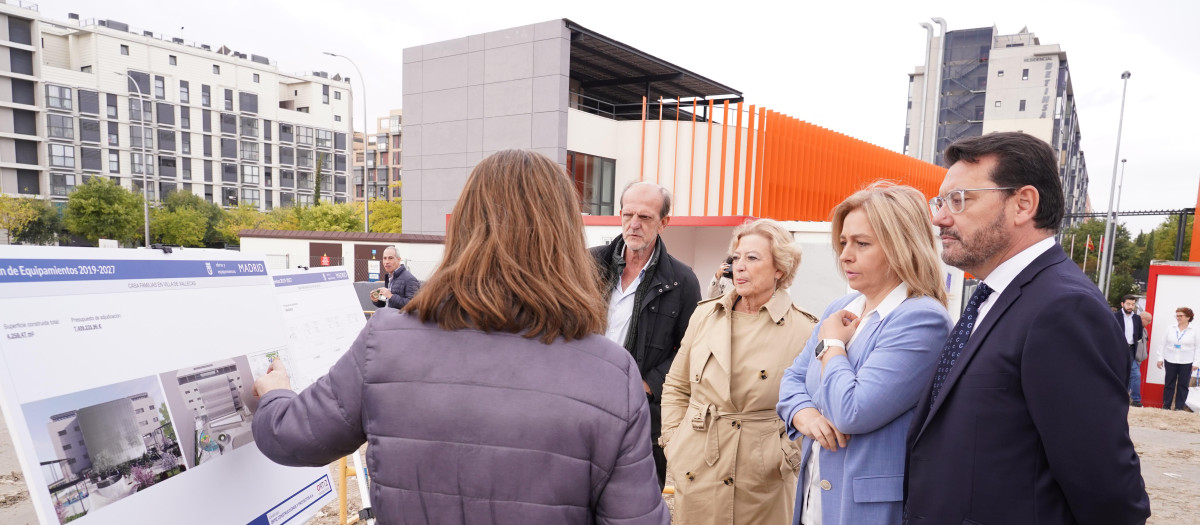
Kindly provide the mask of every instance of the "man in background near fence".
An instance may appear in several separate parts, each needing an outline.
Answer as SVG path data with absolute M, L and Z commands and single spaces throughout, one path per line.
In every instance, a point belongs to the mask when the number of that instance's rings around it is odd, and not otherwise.
M 1130 352 L 1131 362 L 1131 368 L 1128 381 L 1128 390 L 1130 394 L 1130 405 L 1136 407 L 1142 407 L 1140 386 L 1141 376 L 1139 367 L 1140 363 L 1136 357 L 1138 344 L 1142 339 L 1143 332 L 1142 317 L 1136 313 L 1137 299 L 1134 295 L 1127 295 L 1123 298 L 1122 307 L 1114 314 L 1120 325 Z
M 399 309 L 405 306 L 413 297 L 420 288 L 420 282 L 404 265 L 395 247 L 390 246 L 384 249 L 382 258 L 384 286 L 371 291 L 372 303 L 378 307 L 389 307 Z

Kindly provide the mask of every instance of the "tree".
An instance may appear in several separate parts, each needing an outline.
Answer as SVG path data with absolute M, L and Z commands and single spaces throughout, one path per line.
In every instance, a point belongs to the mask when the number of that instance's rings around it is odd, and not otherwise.
M 33 199 L 14 197 L 0 194 L 0 229 L 7 229 L 10 239 L 19 236 L 26 227 L 38 217 L 38 211 L 28 202 Z
M 376 199 L 371 199 L 369 204 L 370 218 L 370 229 L 373 232 L 388 233 L 402 233 L 402 206 L 400 200 L 387 201 Z M 358 215 L 362 216 L 362 206 L 360 204 L 356 206 Z
M 196 246 L 214 245 L 224 242 L 225 238 L 219 228 L 225 212 L 219 205 L 207 201 L 191 192 L 181 191 L 168 193 L 163 205 L 165 209 L 171 212 L 177 212 L 183 209 L 197 210 L 204 218 L 204 223 L 202 227 L 202 242 Z
M 362 218 L 354 206 L 346 203 L 341 203 L 303 208 L 300 213 L 299 229 L 310 231 L 340 231 L 345 232 L 360 231 L 364 228 Z
M 304 207 L 296 206 L 275 208 L 267 213 L 267 222 L 263 227 L 275 230 L 299 230 L 301 217 Z
M 1088 220 L 1075 227 L 1064 230 L 1061 238 L 1064 251 L 1072 256 L 1072 244 L 1074 244 L 1072 259 L 1094 282 L 1098 281 L 1100 265 L 1100 250 L 1107 247 L 1101 243 L 1105 230 L 1105 222 L 1101 220 Z M 1109 284 L 1109 300 L 1112 305 L 1118 305 L 1124 295 L 1138 291 L 1134 276 L 1135 269 L 1140 262 L 1141 252 L 1132 240 L 1125 226 L 1117 223 L 1112 263 L 1112 272 Z M 1089 236 L 1094 248 L 1089 251 L 1086 246 Z
M 254 229 L 263 228 L 268 222 L 266 214 L 249 204 L 243 204 L 225 211 L 218 230 L 229 243 L 240 243 L 240 231 L 246 229 Z
M 165 425 L 163 429 L 165 438 L 169 441 L 173 443 L 177 440 L 176 436 L 166 404 L 162 404 L 159 406 L 160 422 Z
M 173 211 L 164 207 L 152 210 L 151 231 L 152 237 L 158 242 L 165 244 L 192 247 L 204 247 L 204 243 L 207 224 L 207 218 L 199 209 L 184 207 L 180 207 Z
M 324 161 L 326 153 L 318 151 L 316 155 L 316 165 L 314 183 L 314 195 L 313 206 L 320 206 L 322 198 L 323 168 Z
M 142 196 L 134 193 L 118 185 L 105 177 L 91 177 L 88 181 L 78 187 L 69 197 L 64 218 L 68 230 L 94 243 L 101 238 L 113 239 L 132 244 L 139 238 L 143 224 Z
M 1175 260 L 1176 243 L 1178 232 L 1179 218 L 1176 214 L 1164 220 L 1152 233 L 1156 240 L 1151 259 L 1156 260 Z M 1182 259 L 1186 261 L 1189 255 L 1191 237 L 1194 223 L 1194 215 L 1190 215 L 1186 224 L 1182 250 Z
M 47 201 L 39 199 L 25 199 L 27 204 L 37 212 L 35 218 L 30 222 L 13 237 L 15 241 L 22 244 L 41 245 L 53 244 L 61 233 L 65 230 L 65 226 L 60 208 Z

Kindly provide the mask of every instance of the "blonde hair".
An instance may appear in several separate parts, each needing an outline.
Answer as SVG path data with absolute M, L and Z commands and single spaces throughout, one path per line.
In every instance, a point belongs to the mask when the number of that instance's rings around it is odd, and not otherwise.
M 729 252 L 735 251 L 740 239 L 747 235 L 759 235 L 768 240 L 774 264 L 784 274 L 776 281 L 776 289 L 783 289 L 791 285 L 801 261 L 802 251 L 795 241 L 793 235 L 778 222 L 770 219 L 748 220 L 733 231 Z
M 878 181 L 851 195 L 833 209 L 831 213 L 832 230 L 831 235 L 835 254 L 840 257 L 841 251 L 840 238 L 846 216 L 857 208 L 864 210 L 892 271 L 908 286 L 909 297 L 929 296 L 946 305 L 948 300 L 946 291 L 941 281 L 941 266 L 927 202 L 922 193 L 911 186 L 899 185 L 885 181 Z
M 471 173 L 449 219 L 443 262 L 404 310 L 415 314 L 424 322 L 435 322 L 444 330 L 470 328 L 519 334 L 549 343 L 560 336 L 569 341 L 602 332 L 606 319 L 606 304 L 602 299 L 598 272 L 592 271 L 594 260 L 586 249 L 579 199 L 568 176 L 559 165 L 541 154 L 523 150 L 503 150 L 482 160 Z

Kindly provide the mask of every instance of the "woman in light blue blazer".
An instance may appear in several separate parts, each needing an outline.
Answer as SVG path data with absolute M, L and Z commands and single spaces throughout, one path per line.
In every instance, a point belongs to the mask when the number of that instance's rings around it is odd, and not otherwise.
M 860 524 L 901 524 L 906 433 L 920 392 L 931 378 L 952 325 L 945 306 L 947 300 L 928 208 L 922 193 L 911 187 L 877 183 L 843 200 L 832 212 L 832 238 L 839 266 L 853 293 L 834 301 L 824 312 L 823 321 L 783 377 L 777 411 L 792 439 L 803 437 L 803 468 L 798 485 L 793 523 L 808 525 Z

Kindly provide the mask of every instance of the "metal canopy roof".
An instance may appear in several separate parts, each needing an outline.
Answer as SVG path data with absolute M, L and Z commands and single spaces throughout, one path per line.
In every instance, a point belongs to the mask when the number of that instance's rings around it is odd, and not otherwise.
M 666 99 L 693 98 L 741 101 L 741 92 L 585 28 L 565 18 L 566 27 L 571 31 L 570 56 L 570 78 L 579 81 L 585 96 L 621 106 L 637 106 L 639 117 L 642 97 L 646 96 L 648 102 L 657 105 L 658 96 Z M 674 118 L 673 108 L 668 106 L 663 118 Z M 656 110 L 652 118 L 658 119 Z

